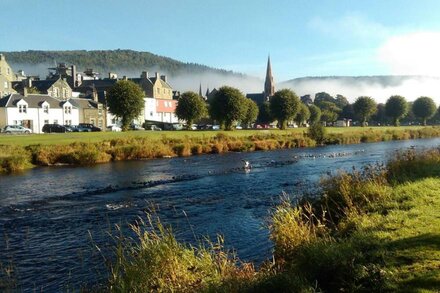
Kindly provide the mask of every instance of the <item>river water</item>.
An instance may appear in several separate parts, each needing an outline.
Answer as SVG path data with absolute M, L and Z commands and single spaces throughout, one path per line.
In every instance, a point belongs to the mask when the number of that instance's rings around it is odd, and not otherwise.
M 292 197 L 312 190 L 321 175 L 341 169 L 349 169 L 367 164 L 386 161 L 396 150 L 414 147 L 418 149 L 440 145 L 440 139 L 421 140 L 403 141 L 245 153 L 231 153 L 220 155 L 203 155 L 195 157 L 109 163 L 86 168 L 58 167 L 36 168 L 22 174 L 0 177 L 0 263 L 4 266 L 12 266 L 19 290 L 58 291 L 96 283 L 106 280 L 104 258 L 108 259 L 111 240 L 109 234 L 118 223 L 123 227 L 141 217 L 154 205 L 162 221 L 171 225 L 179 240 L 196 243 L 205 236 L 215 239 L 218 234 L 224 235 L 226 247 L 235 250 L 241 260 L 260 262 L 271 257 L 272 247 L 266 226 L 269 212 L 279 200 L 284 191 Z M 250 161 L 253 167 L 249 173 L 241 169 L 243 159 Z M 100 253 L 95 245 L 101 248 Z

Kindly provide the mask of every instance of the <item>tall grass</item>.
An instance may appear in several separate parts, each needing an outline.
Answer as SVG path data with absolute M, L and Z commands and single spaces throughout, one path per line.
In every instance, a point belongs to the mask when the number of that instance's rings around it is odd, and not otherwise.
M 125 238 L 121 235 L 117 240 L 117 246 L 115 252 L 115 262 L 111 265 L 109 281 L 107 290 L 115 292 L 193 292 L 208 291 L 239 292 L 247 282 L 254 277 L 255 273 L 253 266 L 246 264 L 237 265 L 238 260 L 223 249 L 223 242 L 220 237 L 217 242 L 206 242 L 196 247 L 179 243 L 174 236 L 170 228 L 165 227 L 158 218 L 147 215 L 147 221 L 140 220 L 134 225 L 130 226 L 135 234 L 135 238 Z

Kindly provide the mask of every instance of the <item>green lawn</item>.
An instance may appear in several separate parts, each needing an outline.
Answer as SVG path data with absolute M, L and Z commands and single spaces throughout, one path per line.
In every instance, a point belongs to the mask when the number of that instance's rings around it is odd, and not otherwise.
M 257 134 L 266 134 L 270 133 L 279 134 L 285 134 L 302 132 L 306 131 L 306 128 L 296 128 L 282 131 L 277 129 L 265 130 L 246 130 L 224 131 L 162 131 L 158 132 L 152 131 L 131 131 L 123 133 L 121 132 L 104 132 L 82 133 L 50 134 L 15 135 L 10 135 L 0 134 L 0 145 L 17 145 L 24 146 L 36 144 L 46 145 L 57 144 L 68 144 L 74 142 L 95 142 L 117 138 L 138 137 L 147 137 L 153 139 L 160 139 L 164 136 L 171 138 L 200 137 L 211 137 L 220 133 L 224 133 L 231 136 L 241 137 L 245 137 Z M 424 128 L 421 126 L 413 126 L 409 127 L 352 127 L 348 128 L 338 127 L 328 127 L 326 131 L 330 134 L 364 132 L 372 129 L 384 131 L 391 130 L 419 129 Z
M 386 215 L 375 214 L 367 216 L 374 224 L 364 230 L 372 230 L 371 237 L 379 239 L 385 252 L 384 257 L 385 264 L 384 268 L 388 273 L 389 284 L 392 289 L 401 292 L 439 292 L 440 288 L 440 178 L 428 178 L 423 180 L 397 186 L 393 191 L 393 199 L 399 204 L 394 208 L 390 209 Z

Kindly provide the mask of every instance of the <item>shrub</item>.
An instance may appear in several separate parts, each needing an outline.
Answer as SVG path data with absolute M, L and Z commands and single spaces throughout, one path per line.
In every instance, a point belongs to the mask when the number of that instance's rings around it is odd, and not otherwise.
M 326 130 L 324 126 L 321 123 L 317 122 L 319 123 L 315 123 L 309 126 L 307 134 L 309 138 L 313 139 L 314 140 L 319 144 L 321 144 L 323 143 L 326 136 Z

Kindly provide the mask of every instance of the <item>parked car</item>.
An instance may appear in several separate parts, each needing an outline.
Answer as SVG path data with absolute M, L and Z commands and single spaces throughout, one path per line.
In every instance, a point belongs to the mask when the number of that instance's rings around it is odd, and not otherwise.
M 162 131 L 162 129 L 161 128 L 156 126 L 157 125 L 152 125 L 148 127 L 149 130 L 156 131 Z
M 68 132 L 67 128 L 65 126 L 57 124 L 45 124 L 42 129 L 43 132 L 46 133 L 63 133 Z
M 64 128 L 65 126 L 67 132 L 74 132 L 76 128 L 76 126 L 72 125 L 64 125 Z
M 137 124 L 131 124 L 130 127 L 131 130 L 144 130 L 146 129 L 141 126 Z
M 79 123 L 78 128 L 81 129 L 85 132 L 97 132 L 102 131 L 102 129 L 93 125 L 94 124 L 86 123 Z M 80 131 L 81 133 L 81 130 Z
M 4 127 L 3 130 L 4 133 L 21 133 L 28 134 L 32 133 L 32 130 L 28 128 L 18 125 L 8 125 Z
M 109 131 L 116 132 L 120 132 L 122 131 L 121 127 L 120 127 L 116 125 L 111 125 L 107 127 L 108 132 Z

